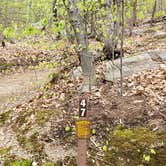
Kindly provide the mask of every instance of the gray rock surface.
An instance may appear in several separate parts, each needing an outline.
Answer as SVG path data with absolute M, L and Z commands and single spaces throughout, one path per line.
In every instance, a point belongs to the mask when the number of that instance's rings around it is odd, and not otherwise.
M 77 77 L 81 77 L 82 73 L 82 69 L 81 66 L 80 66 L 73 68 L 71 72 L 70 73 L 70 78 L 73 80 L 77 78 Z
M 153 37 L 159 39 L 166 38 L 166 31 L 157 31 L 154 35 Z
M 133 73 L 137 73 L 147 69 L 158 68 L 160 64 L 161 63 L 165 63 L 166 59 L 166 51 L 164 50 L 151 50 L 151 51 L 134 56 L 128 57 L 123 58 L 123 76 L 129 76 L 133 74 Z M 109 81 L 113 81 L 118 78 L 120 78 L 120 69 L 119 71 L 120 65 L 120 59 L 115 60 L 113 61 L 115 62 L 109 61 L 104 62 L 104 70 L 105 80 Z

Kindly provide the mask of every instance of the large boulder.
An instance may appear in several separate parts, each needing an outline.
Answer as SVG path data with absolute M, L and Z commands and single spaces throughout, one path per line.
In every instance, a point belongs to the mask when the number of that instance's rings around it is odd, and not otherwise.
M 160 64 L 166 60 L 166 51 L 157 50 L 153 50 L 151 51 L 137 55 L 123 58 L 123 76 L 129 76 L 133 74 L 133 73 L 137 73 L 147 69 L 158 68 Z M 110 61 L 105 61 L 104 64 L 104 70 L 105 80 L 109 81 L 113 81 L 118 78 L 120 78 L 120 59 L 116 59 L 118 60 L 114 60 L 114 62 Z

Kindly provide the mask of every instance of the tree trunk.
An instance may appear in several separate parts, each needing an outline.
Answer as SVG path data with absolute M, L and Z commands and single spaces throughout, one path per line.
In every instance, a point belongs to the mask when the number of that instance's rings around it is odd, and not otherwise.
M 56 20 L 58 15 L 57 14 L 57 7 L 56 6 L 57 0 L 53 0 L 52 5 L 52 9 L 54 20 Z
M 113 60 L 114 58 L 114 54 L 117 49 L 118 42 L 119 36 L 119 30 L 120 12 L 119 10 L 120 6 L 119 2 L 117 0 L 111 1 L 113 0 L 106 0 L 105 8 L 106 12 L 106 33 L 104 43 L 103 51 L 106 57 L 111 56 Z M 111 5 L 114 9 L 112 11 L 111 9 Z
M 88 40 L 84 22 L 83 21 L 81 17 L 81 14 L 77 6 L 77 0 L 69 0 L 68 12 L 70 24 L 72 25 L 77 43 L 76 50 L 80 60 L 82 69 L 83 71 L 83 83 L 81 89 L 81 91 L 88 91 L 94 89 L 96 85 L 95 67 L 93 61 L 92 55 L 88 52 Z
M 114 27 L 113 14 L 111 10 L 110 11 L 111 4 L 112 6 L 112 2 L 113 1 L 109 0 L 104 1 L 106 2 L 105 6 L 106 14 L 106 41 L 109 40 L 113 40 Z
M 157 5 L 157 0 L 155 0 L 152 12 L 151 25 L 152 27 L 153 23 L 155 14 Z
M 133 17 L 132 22 L 133 26 L 136 26 L 137 18 L 137 0 L 134 0 L 133 3 Z

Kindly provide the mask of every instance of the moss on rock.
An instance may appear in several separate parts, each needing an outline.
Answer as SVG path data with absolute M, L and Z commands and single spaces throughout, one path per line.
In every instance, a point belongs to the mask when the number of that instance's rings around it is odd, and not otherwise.
M 0 115 L 0 126 L 4 125 L 7 120 L 9 119 L 10 113 L 13 111 L 11 110 L 8 111 L 1 114 Z
M 11 160 L 7 161 L 3 164 L 5 164 L 5 166 L 31 166 L 31 161 L 29 160 L 18 160 L 10 161 Z
M 135 165 L 135 166 L 140 165 L 159 166 L 163 166 L 166 162 L 166 158 L 164 158 L 164 155 L 166 155 L 166 144 L 165 146 L 166 140 L 164 132 L 163 134 L 159 136 L 158 134 L 153 132 L 148 129 L 141 127 L 137 127 L 132 129 L 122 128 L 116 128 L 111 134 L 109 139 L 108 150 L 105 154 L 104 159 L 106 162 L 111 163 L 116 166 L 116 165 L 120 166 Z

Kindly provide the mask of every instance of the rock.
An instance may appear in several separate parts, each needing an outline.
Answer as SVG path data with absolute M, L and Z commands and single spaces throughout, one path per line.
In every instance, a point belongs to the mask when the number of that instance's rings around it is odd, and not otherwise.
M 143 36 L 144 34 L 144 29 L 134 29 L 133 31 L 132 29 L 132 34 L 135 35 Z
M 7 62 L 4 58 L 0 58 L 0 71 L 7 69 Z
M 79 67 L 74 67 L 72 71 L 70 73 L 70 79 L 74 80 L 75 79 L 82 76 L 82 70 L 81 66 L 77 66 Z
M 13 66 L 23 66 L 28 65 L 28 62 L 23 58 L 14 58 L 10 60 L 10 65 Z
M 104 72 L 105 80 L 107 81 L 111 81 L 111 82 L 118 78 L 120 78 L 120 70 L 114 65 L 113 64 L 111 61 L 107 61 L 106 63 L 105 61 L 104 68 Z M 129 68 L 125 66 L 124 68 L 123 66 L 123 72 L 128 73 L 130 73 L 130 68 Z
M 157 31 L 154 35 L 153 37 L 159 39 L 161 39 L 166 38 L 166 32 L 162 31 Z
M 49 160 L 54 161 L 52 162 L 57 162 L 60 158 L 62 161 L 65 157 L 66 156 L 70 156 L 74 155 L 72 156 L 77 155 L 74 153 L 76 153 L 74 149 L 73 148 L 69 149 L 68 150 L 64 148 L 65 147 L 58 145 L 55 141 L 49 144 L 45 144 L 44 150 Z
M 38 166 L 38 165 L 36 161 L 33 161 L 32 164 L 32 166 Z
M 144 31 L 146 33 L 155 33 L 156 31 L 156 30 L 152 28 L 149 28 Z
M 15 66 L 19 65 L 19 61 L 18 58 L 14 58 L 10 60 L 10 64 L 13 66 Z
M 8 62 L 3 58 L 0 58 L 0 66 L 6 63 Z
M 166 61 L 166 51 L 165 50 L 155 49 L 156 50 L 152 50 L 148 51 L 148 54 L 151 56 L 157 55 L 158 56 L 164 61 Z
M 153 57 L 151 52 L 149 52 L 139 55 L 133 56 L 123 58 L 123 77 L 132 75 L 133 73 L 137 73 L 147 69 L 158 68 L 159 68 L 162 62 L 154 61 L 152 57 Z M 105 80 L 107 81 L 111 81 L 111 82 L 118 78 L 120 78 L 120 69 L 119 71 L 120 65 L 120 59 L 114 60 L 114 63 L 111 62 L 113 61 L 105 61 L 104 64 L 104 72 Z M 162 60 L 165 60 L 166 58 L 166 52 L 162 51 L 157 51 L 156 50 L 152 51 L 153 52 L 157 53 L 158 56 L 162 58 Z

